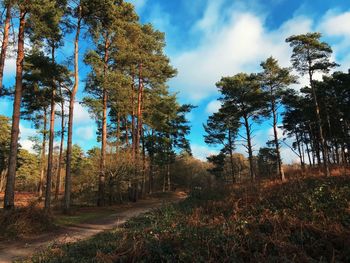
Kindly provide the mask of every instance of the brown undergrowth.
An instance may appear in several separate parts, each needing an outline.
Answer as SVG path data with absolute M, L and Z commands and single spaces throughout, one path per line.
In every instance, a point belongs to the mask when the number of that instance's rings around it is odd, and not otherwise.
M 52 215 L 44 212 L 42 208 L 38 206 L 37 202 L 33 202 L 28 205 L 29 206 L 17 208 L 13 210 L 9 211 L 0 211 L 0 222 L 1 228 L 0 237 L 5 238 L 17 238 L 30 235 L 37 235 L 41 233 L 46 232 L 55 228 L 53 217 Z
M 32 258 L 33 262 L 187 262 L 195 260 L 199 262 L 350 262 L 350 177 L 339 176 L 330 178 L 312 177 L 283 183 L 266 181 L 255 184 L 245 184 L 208 190 L 195 191 L 187 200 L 179 204 L 167 206 L 129 221 L 123 228 L 101 234 L 89 240 L 53 248 Z

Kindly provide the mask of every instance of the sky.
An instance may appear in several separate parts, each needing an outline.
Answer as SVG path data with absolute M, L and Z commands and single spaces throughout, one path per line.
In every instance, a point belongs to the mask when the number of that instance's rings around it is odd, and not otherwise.
M 192 0 L 127 0 L 135 5 L 138 14 L 142 23 L 152 23 L 156 29 L 166 33 L 166 53 L 170 58 L 173 65 L 178 71 L 178 75 L 168 83 L 172 92 L 177 92 L 180 103 L 190 103 L 198 107 L 188 116 L 192 129 L 190 138 L 193 155 L 198 158 L 204 160 L 207 156 L 218 152 L 218 148 L 207 146 L 204 142 L 204 134 L 203 125 L 211 114 L 218 110 L 220 106 L 217 99 L 220 95 L 215 85 L 222 76 L 228 76 L 243 72 L 260 72 L 260 63 L 270 56 L 275 57 L 283 67 L 290 67 L 291 49 L 285 41 L 288 36 L 315 31 L 321 32 L 323 36 L 322 40 L 328 42 L 333 48 L 333 58 L 340 66 L 337 70 L 347 71 L 350 66 L 350 2 L 345 0 Z M 96 138 L 96 125 L 86 109 L 76 102 L 73 142 L 81 145 L 86 150 L 97 145 Z M 265 146 L 267 141 L 271 139 L 273 134 L 270 120 L 265 120 L 262 124 L 254 126 L 254 147 L 256 151 L 261 147 Z M 24 148 L 30 149 L 32 144 L 27 137 L 37 133 L 30 123 L 21 121 L 21 143 Z M 15 61 L 13 57 L 6 61 L 4 84 L 9 86 L 14 84 Z M 0 104 L 0 114 L 11 116 L 12 112 L 12 101 L 1 99 Z M 58 54 L 58 60 L 65 61 L 70 59 L 71 54 L 65 52 L 72 50 L 72 43 L 68 40 L 64 48 Z M 282 146 L 282 159 L 289 164 L 298 158 L 287 147 Z M 82 80 L 88 69 L 85 65 L 81 67 L 80 72 Z M 295 89 L 307 84 L 305 78 L 301 78 Z M 83 81 L 78 94 L 78 102 L 83 96 Z M 83 40 L 81 50 L 85 49 L 91 44 Z M 237 151 L 246 154 L 244 149 L 238 142 Z

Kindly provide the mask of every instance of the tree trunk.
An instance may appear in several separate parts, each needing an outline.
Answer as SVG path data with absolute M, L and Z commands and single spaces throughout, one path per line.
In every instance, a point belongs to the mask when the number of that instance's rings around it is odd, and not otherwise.
M 231 132 L 230 128 L 228 132 L 229 147 L 230 163 L 231 169 L 232 183 L 234 184 L 236 182 L 235 177 L 234 167 L 233 152 L 233 145 Z
M 145 195 L 146 191 L 146 151 L 145 147 L 144 132 L 142 132 L 141 140 L 142 142 L 142 185 L 141 192 L 142 198 Z
M 149 175 L 149 189 L 148 193 L 151 194 L 153 193 L 153 174 L 154 170 L 153 167 L 154 169 L 153 162 L 153 154 L 150 154 L 149 156 L 150 160 Z
M 309 71 L 309 78 L 314 102 L 318 128 L 320 139 L 321 148 L 323 160 L 324 171 L 324 175 L 328 177 L 332 174 L 330 174 L 328 159 L 328 152 L 327 145 L 325 140 L 323 131 L 321 118 L 320 114 L 320 110 L 318 102 L 315 88 L 313 84 L 313 81 L 311 69 Z
M 120 114 L 121 113 L 117 112 L 117 125 L 116 140 L 116 151 L 117 155 L 119 153 L 120 141 L 120 122 L 121 122 L 120 118 Z
M 171 190 L 171 184 L 170 169 L 170 163 L 168 163 L 166 168 L 167 180 L 167 188 L 170 193 Z
M 53 79 L 52 84 L 51 108 L 50 117 L 50 121 L 49 142 L 48 162 L 47 171 L 46 191 L 45 200 L 45 212 L 49 212 L 51 204 L 51 192 L 52 186 L 53 160 L 54 142 L 55 132 L 54 134 L 55 118 L 55 106 L 56 86 L 55 79 Z M 52 46 L 52 62 L 54 65 L 55 61 L 55 48 L 56 47 Z
M 6 176 L 8 172 L 8 170 L 6 169 L 2 171 L 1 170 L 0 177 L 0 192 L 3 192 L 5 187 Z
M 60 192 L 61 176 L 61 172 L 63 161 L 63 151 L 64 143 L 65 123 L 65 108 L 64 110 L 65 104 L 63 94 L 61 89 L 60 88 L 61 106 L 61 133 L 60 144 L 59 159 L 57 173 L 56 181 L 55 198 L 56 202 L 58 200 L 59 192 Z
M 135 123 L 135 74 L 136 73 L 132 72 L 132 88 L 131 101 L 132 113 L 131 118 L 131 122 L 132 128 L 131 126 L 132 138 L 132 160 L 135 164 L 135 159 L 136 141 Z
M 283 181 L 285 181 L 285 176 L 284 171 L 282 166 L 282 162 L 280 152 L 280 146 L 278 137 L 277 124 L 277 114 L 276 107 L 274 99 L 271 103 L 272 108 L 271 109 L 273 117 L 273 125 L 274 137 L 275 149 L 277 160 L 277 172 L 279 176 L 279 178 Z
M 128 121 L 127 116 L 124 117 L 125 127 L 125 136 L 126 144 L 129 148 L 130 147 L 129 138 L 129 132 Z
M 304 162 L 302 156 L 302 154 L 300 144 L 300 139 L 297 131 L 295 131 L 296 140 L 297 144 L 298 151 L 299 153 L 300 162 L 302 170 L 303 172 L 305 167 Z
M 6 16 L 5 20 L 3 36 L 3 40 L 1 49 L 0 62 L 0 98 L 1 96 L 2 89 L 3 83 L 3 75 L 5 63 L 6 55 L 8 46 L 9 38 L 9 33 L 11 18 L 11 11 L 12 5 L 11 7 L 11 2 L 9 2 L 6 7 Z
M 24 34 L 26 21 L 25 17 L 26 13 L 22 8 L 20 11 L 20 16 L 18 38 L 18 50 L 16 64 L 16 74 L 15 93 L 13 107 L 13 112 L 11 133 L 11 137 L 9 159 L 8 171 L 7 180 L 4 199 L 4 209 L 9 210 L 14 208 L 14 193 L 16 172 L 18 144 L 19 131 L 20 113 L 21 102 L 22 94 L 22 75 L 23 71 L 24 51 Z
M 247 116 L 244 116 L 244 125 L 246 129 L 247 141 L 247 147 L 249 159 L 250 169 L 250 176 L 252 181 L 255 181 L 255 175 L 254 168 L 253 153 L 251 139 L 251 131 L 249 121 Z
M 74 77 L 75 81 L 73 89 L 71 92 L 70 97 L 69 110 L 68 125 L 67 146 L 66 169 L 65 188 L 64 201 L 64 205 L 63 209 L 65 213 L 70 213 L 71 197 L 71 170 L 72 148 L 73 122 L 73 118 L 75 98 L 78 89 L 79 83 L 79 39 L 81 27 L 81 20 L 82 8 L 80 5 L 78 8 L 79 15 L 76 32 L 74 44 Z
M 166 174 L 164 170 L 163 183 L 163 187 L 162 192 L 165 192 L 166 190 Z
M 310 151 L 307 140 L 305 143 L 308 159 L 309 161 L 309 165 L 312 166 L 312 162 L 310 154 Z
M 310 142 L 312 157 L 312 166 L 313 166 L 317 165 L 315 163 L 315 156 L 316 151 L 314 136 L 312 130 L 311 124 L 309 122 L 308 129 Z
M 44 120 L 43 127 L 43 137 L 42 141 L 41 160 L 41 170 L 39 186 L 39 200 L 42 200 L 43 194 L 44 180 L 45 176 L 46 160 L 46 147 L 47 135 L 46 137 L 47 131 L 47 110 L 45 107 L 43 115 Z
M 142 125 L 142 102 L 143 90 L 142 71 L 142 63 L 140 63 L 139 66 L 139 82 L 138 97 L 137 106 L 138 104 L 137 115 L 137 122 L 136 145 L 136 154 L 140 153 L 139 152 L 140 142 L 141 131 Z
M 103 76 L 104 80 L 103 95 L 103 107 L 102 126 L 102 130 L 101 151 L 100 168 L 99 179 L 98 196 L 97 205 L 100 206 L 104 206 L 105 204 L 105 175 L 106 157 L 107 135 L 107 107 L 108 97 L 106 85 L 106 81 L 108 66 L 108 60 L 109 58 L 108 51 L 109 45 L 108 36 L 107 33 L 105 37 L 104 58 L 104 69 Z

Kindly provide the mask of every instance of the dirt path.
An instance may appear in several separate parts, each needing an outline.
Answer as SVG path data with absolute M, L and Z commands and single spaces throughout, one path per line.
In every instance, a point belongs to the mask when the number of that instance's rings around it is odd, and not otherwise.
M 15 260 L 26 258 L 43 249 L 53 244 L 59 244 L 75 242 L 89 238 L 103 231 L 112 229 L 121 225 L 131 218 L 160 207 L 165 203 L 176 202 L 184 199 L 186 196 L 182 194 L 178 194 L 171 197 L 164 199 L 153 198 L 145 200 L 142 200 L 127 207 L 123 207 L 119 209 L 113 214 L 81 224 L 69 226 L 62 228 L 58 231 L 52 233 L 48 233 L 25 239 L 0 243 L 0 262 L 2 263 L 11 262 Z

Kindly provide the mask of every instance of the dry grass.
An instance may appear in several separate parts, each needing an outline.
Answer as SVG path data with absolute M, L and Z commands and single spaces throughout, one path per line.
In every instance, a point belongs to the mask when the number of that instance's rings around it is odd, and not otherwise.
M 188 262 L 194 259 L 198 262 L 350 262 L 350 177 L 335 177 L 327 178 L 312 176 L 304 179 L 295 179 L 285 183 L 264 181 L 254 184 L 243 184 L 232 187 L 223 187 L 196 193 L 179 205 L 168 206 L 132 220 L 127 223 L 124 228 L 102 234 L 90 240 L 55 248 L 51 251 L 32 258 L 34 262 Z
M 31 203 L 27 206 L 18 208 L 10 211 L 0 211 L 0 224 L 3 230 L 0 232 L 0 236 L 7 238 L 16 238 L 31 235 L 37 235 L 44 232 L 54 229 L 55 227 L 52 215 L 44 212 L 42 208 L 35 203 Z

